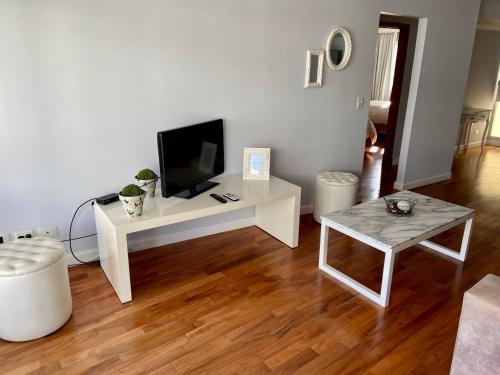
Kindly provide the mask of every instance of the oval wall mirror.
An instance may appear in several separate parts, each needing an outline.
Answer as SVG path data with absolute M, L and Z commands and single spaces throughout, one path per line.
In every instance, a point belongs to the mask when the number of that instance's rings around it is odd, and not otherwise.
M 336 70 L 340 70 L 345 68 L 349 62 L 351 54 L 352 46 L 351 38 L 348 30 L 343 27 L 338 27 L 333 29 L 328 38 L 326 48 L 326 59 L 328 64 L 331 69 Z

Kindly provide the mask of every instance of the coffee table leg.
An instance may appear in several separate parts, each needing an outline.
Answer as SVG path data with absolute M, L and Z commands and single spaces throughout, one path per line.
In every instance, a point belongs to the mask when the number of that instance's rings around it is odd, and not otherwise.
M 474 218 L 469 218 L 466 222 L 463 236 L 461 245 L 460 252 L 455 251 L 446 247 L 427 240 L 420 242 L 419 244 L 425 247 L 461 261 L 464 262 L 467 256 L 468 251 L 469 247 L 473 224 Z
M 472 219 L 467 220 L 465 226 L 460 253 L 460 258 L 459 258 L 462 262 L 466 259 L 469 247 L 472 230 L 472 229 L 474 218 L 470 218 Z
M 321 231 L 319 257 L 319 266 L 320 270 L 340 281 L 358 292 L 364 296 L 384 307 L 388 305 L 389 301 L 392 278 L 395 254 L 391 251 L 385 252 L 384 266 L 381 289 L 381 294 L 377 293 L 369 288 L 327 264 L 329 227 L 326 224 L 322 222 Z
M 328 245 L 329 227 L 325 224 L 322 221 L 321 230 L 320 240 L 319 261 L 319 267 L 321 270 L 322 266 L 323 266 L 327 264 Z
M 384 266 L 382 280 L 380 299 L 380 304 L 386 307 L 389 303 L 390 293 L 392 281 L 393 271 L 394 266 L 395 254 L 391 251 L 385 252 Z

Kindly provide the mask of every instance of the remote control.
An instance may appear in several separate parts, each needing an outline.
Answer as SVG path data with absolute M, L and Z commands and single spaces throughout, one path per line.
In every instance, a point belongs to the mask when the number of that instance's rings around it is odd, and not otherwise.
M 223 196 L 224 197 L 234 202 L 239 201 L 239 198 L 235 195 L 231 193 L 224 193 Z
M 211 197 L 222 203 L 227 203 L 227 200 L 218 195 L 213 193 L 214 194 L 210 194 Z

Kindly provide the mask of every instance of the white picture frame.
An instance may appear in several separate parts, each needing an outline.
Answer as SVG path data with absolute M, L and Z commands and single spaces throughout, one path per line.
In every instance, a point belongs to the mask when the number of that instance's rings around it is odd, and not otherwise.
M 269 180 L 270 172 L 270 158 L 271 148 L 244 148 L 243 167 L 243 179 L 248 180 Z
M 325 53 L 324 49 L 308 49 L 306 56 L 306 68 L 304 84 L 304 88 L 318 88 L 322 87 Z

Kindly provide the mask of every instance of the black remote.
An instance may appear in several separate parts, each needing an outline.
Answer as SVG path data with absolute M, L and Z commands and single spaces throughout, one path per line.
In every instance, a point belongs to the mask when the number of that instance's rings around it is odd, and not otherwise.
M 222 203 L 227 203 L 227 200 L 218 195 L 213 193 L 214 194 L 210 194 L 211 197 Z

